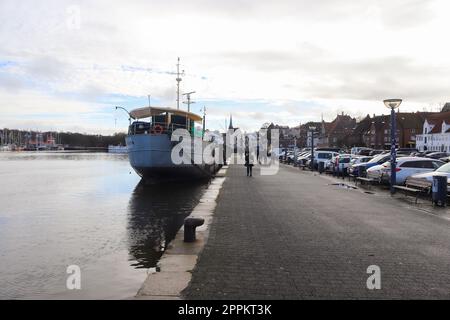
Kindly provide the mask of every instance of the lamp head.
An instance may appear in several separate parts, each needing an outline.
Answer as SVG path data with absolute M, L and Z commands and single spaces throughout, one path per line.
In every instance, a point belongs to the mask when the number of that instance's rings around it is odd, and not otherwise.
M 402 102 L 402 99 L 387 99 L 383 101 L 386 107 L 390 109 L 395 109 L 399 107 Z

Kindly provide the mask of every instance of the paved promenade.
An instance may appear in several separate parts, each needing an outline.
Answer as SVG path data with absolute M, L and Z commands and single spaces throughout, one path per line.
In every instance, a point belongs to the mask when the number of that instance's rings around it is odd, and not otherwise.
M 260 176 L 258 170 L 254 169 L 254 177 L 246 178 L 244 166 L 230 166 L 225 183 L 219 196 L 209 239 L 193 272 L 192 281 L 182 294 L 188 299 L 273 299 L 374 298 L 450 298 L 450 221 L 419 210 L 398 199 L 393 199 L 385 193 L 367 194 L 360 190 L 350 190 L 331 185 L 331 179 L 317 176 L 281 164 L 279 173 L 274 176 Z M 381 290 L 368 290 L 366 286 L 367 268 L 372 264 L 381 268 Z

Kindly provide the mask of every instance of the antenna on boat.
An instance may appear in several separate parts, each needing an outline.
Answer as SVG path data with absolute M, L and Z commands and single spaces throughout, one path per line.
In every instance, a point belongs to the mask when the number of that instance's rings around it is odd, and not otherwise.
M 148 95 L 149 109 L 150 119 L 151 117 L 151 95 Z
M 183 69 L 180 75 L 180 71 L 179 69 L 180 65 L 180 59 L 178 56 L 177 71 L 177 79 L 176 77 L 177 85 L 177 108 L 179 111 L 180 97 L 180 83 L 182 80 L 181 76 L 184 76 L 184 71 Z
M 203 130 L 202 135 L 203 137 L 205 133 L 206 123 L 206 106 L 204 106 L 203 109 Z
M 190 104 L 196 103 L 194 102 L 196 101 L 191 101 L 191 97 L 190 99 L 191 94 L 193 94 L 196 92 L 194 91 L 191 92 L 182 94 L 185 95 L 186 95 L 187 99 L 187 101 L 182 103 L 189 105 L 188 106 L 188 112 L 190 112 Z

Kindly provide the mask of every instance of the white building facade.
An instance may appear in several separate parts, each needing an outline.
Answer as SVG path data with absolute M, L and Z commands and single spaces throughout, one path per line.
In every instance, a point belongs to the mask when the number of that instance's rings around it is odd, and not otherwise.
M 450 152 L 450 119 L 443 120 L 438 118 L 436 121 L 426 119 L 423 126 L 423 130 L 422 134 L 416 136 L 416 148 L 420 151 L 431 151 Z

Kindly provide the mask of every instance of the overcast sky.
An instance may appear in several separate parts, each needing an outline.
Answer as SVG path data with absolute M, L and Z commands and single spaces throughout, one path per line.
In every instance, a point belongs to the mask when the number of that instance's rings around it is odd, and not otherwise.
M 311 120 L 331 120 L 342 111 L 357 116 L 388 113 L 381 100 L 394 97 L 404 98 L 401 111 L 432 110 L 450 99 L 450 40 L 449 0 L 304 0 L 250 1 L 238 0 L 218 1 L 196 0 L 122 1 L 0 0 L 0 127 L 108 133 L 126 130 L 127 120 L 125 113 L 115 112 L 114 105 L 120 105 L 130 109 L 148 105 L 147 94 L 151 95 L 152 105 L 176 107 L 176 83 L 174 73 L 178 55 L 186 74 L 181 84 L 183 92 L 197 91 L 193 98 L 197 103 L 191 108 L 196 112 L 206 105 L 209 129 L 224 129 L 226 118 L 232 113 L 234 124 L 246 130 L 258 129 L 265 121 L 293 126 Z

